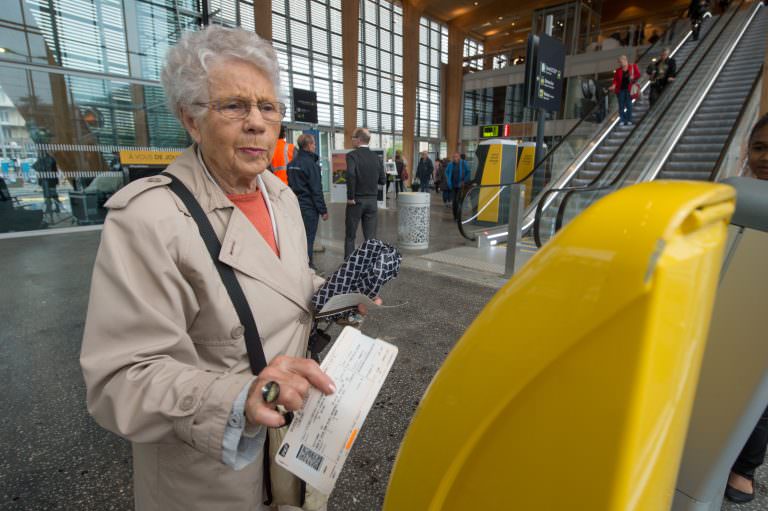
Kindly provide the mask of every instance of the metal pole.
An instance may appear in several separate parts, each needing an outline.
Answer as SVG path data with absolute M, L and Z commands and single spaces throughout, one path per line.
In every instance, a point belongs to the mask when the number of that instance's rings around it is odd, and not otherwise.
M 543 159 L 544 153 L 543 143 L 544 139 L 545 123 L 546 111 L 541 108 L 538 111 L 538 116 L 537 133 L 535 153 L 535 161 L 537 166 Z M 545 21 L 545 33 L 550 36 L 552 35 L 553 25 L 553 15 L 547 15 Z
M 505 264 L 505 277 L 511 277 L 514 273 L 517 248 L 517 244 L 520 234 L 520 229 L 523 216 L 523 207 L 525 200 L 525 187 L 521 184 L 510 184 L 509 207 L 509 218 Z

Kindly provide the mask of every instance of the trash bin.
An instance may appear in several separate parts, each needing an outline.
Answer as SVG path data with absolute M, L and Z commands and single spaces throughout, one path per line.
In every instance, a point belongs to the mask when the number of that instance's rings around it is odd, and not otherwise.
M 409 249 L 428 249 L 429 237 L 430 205 L 430 194 L 419 192 L 400 192 L 397 198 L 398 210 L 398 242 L 401 247 Z

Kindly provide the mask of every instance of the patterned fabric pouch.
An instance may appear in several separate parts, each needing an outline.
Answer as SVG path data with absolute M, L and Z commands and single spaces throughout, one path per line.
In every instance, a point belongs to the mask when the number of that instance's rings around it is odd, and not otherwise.
M 359 248 L 352 252 L 348 260 L 344 263 L 330 276 L 326 282 L 315 294 L 311 300 L 316 314 L 320 311 L 329 299 L 335 295 L 353 293 L 359 293 L 373 299 L 378 295 L 383 285 L 396 277 L 399 273 L 402 256 L 396 248 L 377 239 L 371 239 L 365 241 Z M 327 316 L 323 316 L 323 320 L 334 321 L 344 318 L 356 313 L 356 309 L 350 309 Z

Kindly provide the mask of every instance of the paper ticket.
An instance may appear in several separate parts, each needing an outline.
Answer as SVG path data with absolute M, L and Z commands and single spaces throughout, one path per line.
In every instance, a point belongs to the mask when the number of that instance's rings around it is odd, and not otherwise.
M 320 366 L 334 381 L 337 391 L 332 395 L 326 396 L 316 389 L 310 390 L 308 399 L 302 411 L 296 413 L 276 457 L 277 463 L 321 492 L 330 494 L 359 431 L 376 398 L 397 355 L 398 348 L 386 342 L 366 336 L 355 328 L 345 327 Z

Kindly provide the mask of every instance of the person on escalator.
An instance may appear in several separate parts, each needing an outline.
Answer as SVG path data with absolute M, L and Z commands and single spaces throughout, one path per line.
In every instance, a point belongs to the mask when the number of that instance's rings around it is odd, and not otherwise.
M 766 408 L 731 469 L 724 495 L 730 500 L 736 503 L 746 503 L 752 501 L 755 496 L 754 476 L 756 468 L 763 464 L 768 448 L 768 408 Z M 751 173 L 746 175 L 763 180 L 768 180 L 768 113 L 755 124 L 750 135 L 748 146 L 748 158 L 747 162 Z
M 628 59 L 626 55 L 621 55 L 618 60 L 619 66 L 614 73 L 613 83 L 609 89 L 617 95 L 619 106 L 619 117 L 624 126 L 632 124 L 632 100 L 631 93 L 633 86 L 640 78 L 640 72 L 637 64 L 629 64 Z
M 692 37 L 690 38 L 694 41 L 697 41 L 699 37 L 699 32 L 704 15 L 709 9 L 709 0 L 691 0 L 688 12 L 691 23 Z
M 670 82 L 675 80 L 677 67 L 674 59 L 670 55 L 670 48 L 665 47 L 657 60 L 652 64 L 648 68 L 649 79 L 651 80 L 651 87 L 649 100 L 651 107 L 655 104 L 662 92 Z

